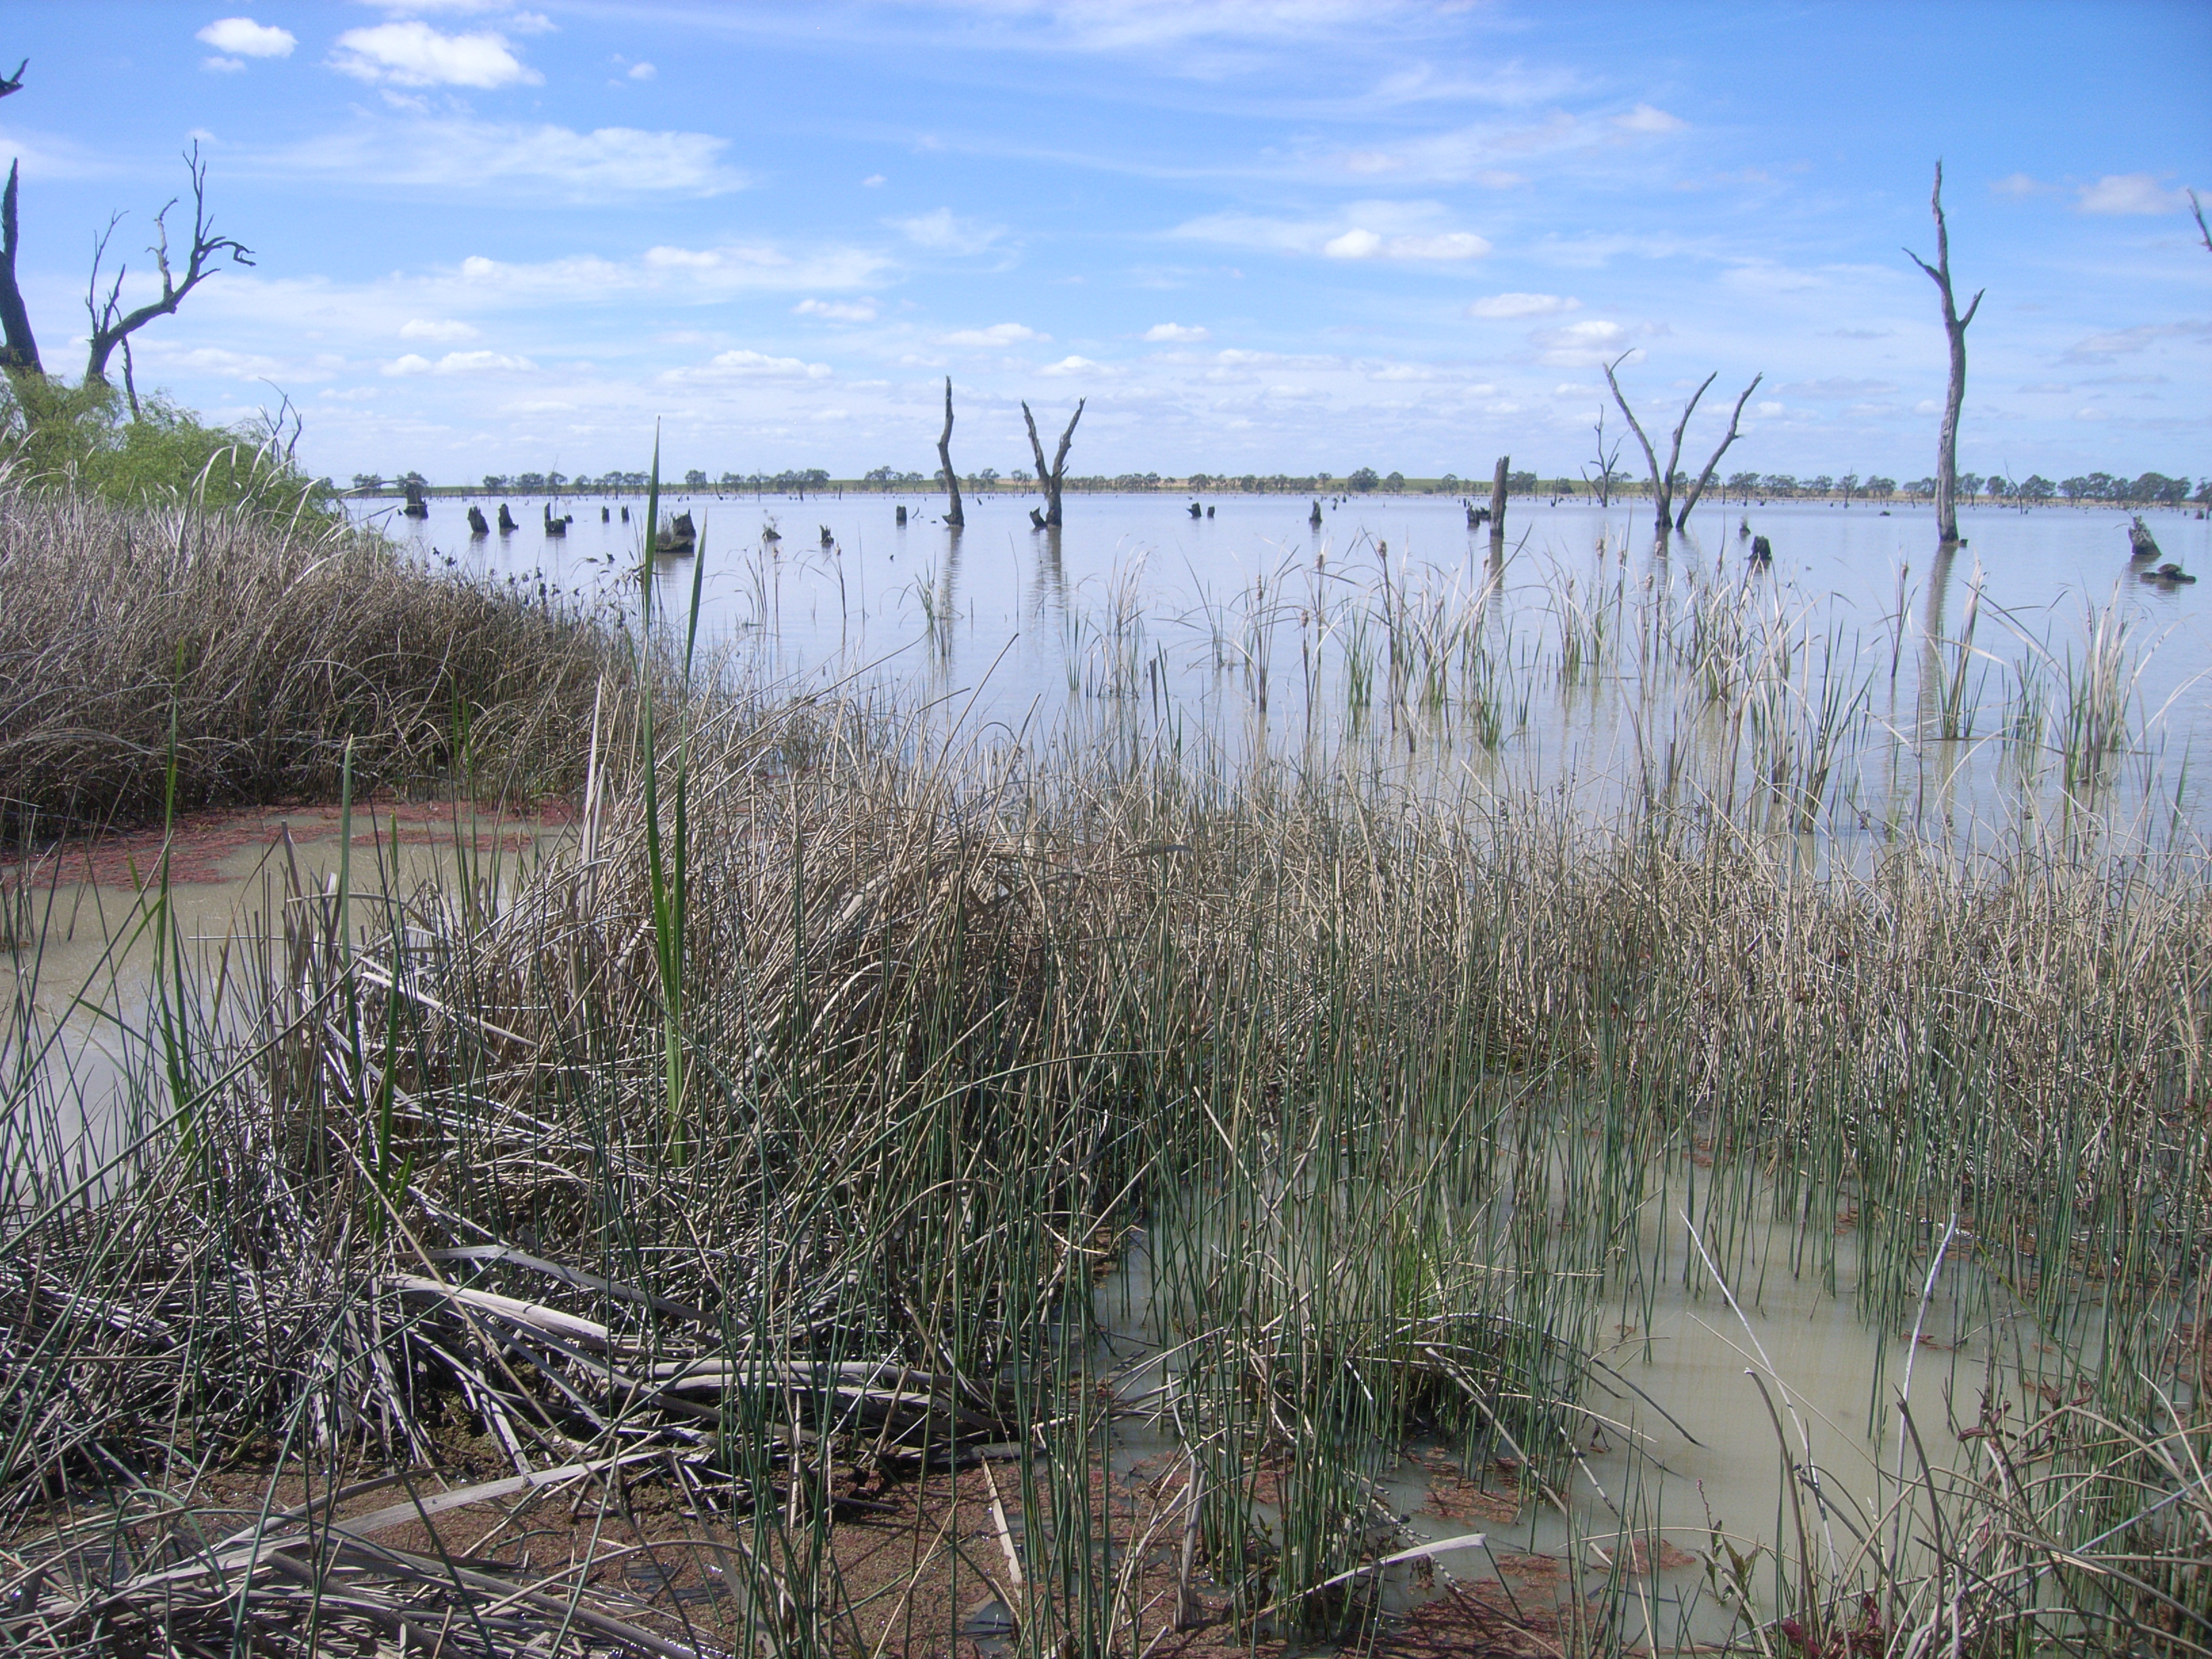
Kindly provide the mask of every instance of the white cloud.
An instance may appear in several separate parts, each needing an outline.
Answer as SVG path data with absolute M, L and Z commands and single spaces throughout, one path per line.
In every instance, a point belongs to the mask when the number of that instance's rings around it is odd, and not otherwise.
M 434 362 L 416 353 L 406 354 L 383 367 L 382 373 L 391 376 L 449 375 L 505 372 L 528 372 L 537 367 L 529 358 L 482 349 L 447 354 Z
M 1778 401 L 1764 400 L 1756 405 L 1756 411 L 1764 417 L 1777 417 L 1785 412 L 1785 404 Z
M 1381 257 L 1402 260 L 1449 261 L 1481 257 L 1490 251 L 1489 242 L 1468 232 L 1398 235 L 1386 239 L 1369 229 L 1358 227 L 1324 242 L 1322 251 L 1327 257 L 1346 259 L 1363 259 Z
M 1930 398 L 1923 398 L 1916 402 L 1913 407 L 1913 412 L 1917 415 L 1926 416 L 1940 413 L 1942 406 L 1936 400 Z M 1854 412 L 1857 412 L 1857 409 L 1863 406 L 1855 406 Z
M 220 56 L 210 56 L 202 59 L 201 68 L 212 72 L 223 73 L 242 73 L 247 66 L 243 59 Z
M 1468 316 L 1497 319 L 1521 319 L 1555 314 L 1578 309 L 1581 302 L 1576 298 L 1545 294 L 1507 292 L 1478 300 L 1468 307 Z
M 1431 261 L 1454 261 L 1483 257 L 1491 251 L 1491 245 L 1483 238 L 1468 232 L 1450 232 L 1436 234 L 1402 235 L 1392 238 L 1387 246 L 1388 255 L 1393 258 Z
M 455 118 L 396 123 L 372 122 L 278 152 L 270 161 L 280 170 L 403 185 L 510 191 L 519 185 L 547 185 L 564 195 L 600 203 L 611 196 L 656 194 L 710 195 L 744 186 L 747 180 L 721 162 L 728 141 L 709 134 L 607 127 L 584 132 L 556 125 L 485 122 Z
M 1622 325 L 1613 322 L 1592 319 L 1554 328 L 1534 331 L 1528 337 L 1540 349 L 1541 362 L 1558 367 L 1587 367 L 1595 365 L 1616 354 L 1628 332 Z
M 850 322 L 867 322 L 874 320 L 878 315 L 876 302 L 871 299 L 852 302 L 826 301 L 811 297 L 801 301 L 793 308 L 795 314 Z
M 2021 198 L 2048 191 L 2055 187 L 2043 184 L 2024 172 L 2016 172 L 1991 182 L 1990 188 L 1995 193 Z
M 404 339 L 440 343 L 455 342 L 473 339 L 478 337 L 479 331 L 469 324 L 457 320 L 411 319 L 401 325 L 398 334 Z
M 544 76 L 517 60 L 502 35 L 490 31 L 449 36 L 417 20 L 348 30 L 337 38 L 331 66 L 365 82 L 416 87 L 453 85 L 489 90 L 513 84 L 543 84 Z
M 237 15 L 212 21 L 197 33 L 195 38 L 221 52 L 241 58 L 283 58 L 290 55 L 297 45 L 296 37 L 284 28 L 260 24 L 250 18 Z
M 957 217 L 949 209 L 940 208 L 927 214 L 896 219 L 887 222 L 919 246 L 957 253 L 972 253 L 982 251 L 1003 234 L 1000 228 Z
M 1082 374 L 1110 373 L 1096 362 L 1076 355 L 1071 355 L 1059 362 L 1044 367 L 1037 372 L 1048 376 L 1066 376 Z
M 882 187 L 887 181 L 885 176 L 880 173 L 871 174 L 861 181 L 863 187 L 871 188 Z
M 653 80 L 657 75 L 657 68 L 650 62 L 641 61 L 630 67 L 627 72 L 629 78 L 641 82 Z
M 951 345 L 984 348 L 1001 348 L 1021 343 L 1048 341 L 1051 337 L 1018 323 L 1006 322 L 982 328 L 957 331 L 940 337 L 940 343 Z
M 1614 125 L 1626 131 L 1648 134 L 1666 134 L 1683 130 L 1687 125 L 1685 121 L 1648 103 L 1640 102 L 1629 111 L 1613 117 Z
M 2083 212 L 2112 215 L 2155 215 L 2187 210 L 2189 202 L 2185 191 L 2163 189 L 2154 176 L 2146 173 L 2121 175 L 2105 175 L 2092 185 L 2079 186 L 2077 208 Z
M 731 378 L 800 380 L 821 380 L 830 379 L 832 372 L 827 364 L 806 362 L 796 358 L 771 356 L 750 349 L 738 349 L 719 353 L 699 370 L 676 371 L 676 377 Z
M 1181 343 L 1201 342 L 1210 337 L 1210 331 L 1202 326 L 1163 323 L 1152 326 L 1140 337 L 1147 342 L 1160 343 Z

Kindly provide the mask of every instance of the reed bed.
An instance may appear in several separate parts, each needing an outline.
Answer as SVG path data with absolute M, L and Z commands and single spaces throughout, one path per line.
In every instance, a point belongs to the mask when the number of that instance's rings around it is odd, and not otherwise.
M 27 481 L 19 470 L 0 486 L 0 831 L 160 821 L 163 809 L 334 797 L 349 744 L 361 779 L 404 787 L 446 781 L 456 757 L 467 752 L 488 772 L 483 787 L 524 792 L 571 788 L 597 682 L 627 662 L 599 618 L 548 591 L 433 574 L 379 538 L 301 514 L 291 523 L 244 505 L 216 510 L 188 495 L 168 507 L 128 507 Z
M 849 699 L 749 695 L 695 666 L 681 618 L 653 626 L 647 672 L 592 680 L 577 840 L 543 862 L 400 890 L 351 870 L 333 894 L 297 878 L 261 944 L 197 959 L 155 887 L 142 924 L 165 942 L 115 1142 L 88 1165 L 52 1073 L 12 1065 L 0 1295 L 0 1633 L 22 1650 L 310 1650 L 340 1639 L 451 1651 L 956 1652 L 961 1608 L 988 1595 L 1011 1651 L 1106 1656 L 1304 1639 L 1372 1644 L 1408 1547 L 1381 1476 L 1408 1443 L 1445 1446 L 1569 1529 L 1567 1590 L 1515 1626 L 1536 1651 L 1618 1654 L 1696 1644 L 1692 1610 L 1659 1613 L 1624 1540 L 1662 1554 L 1656 1486 L 1606 1488 L 1587 1449 L 1635 1387 L 1607 1334 L 1635 1326 L 1678 1274 L 1720 1306 L 1789 1275 L 1826 1279 L 1878 1330 L 1917 1335 L 1946 1263 L 1973 1275 L 1984 1342 L 1946 1422 L 1912 1419 L 1877 1370 L 1868 1396 L 1866 1471 L 1816 1468 L 1784 1376 L 1765 1376 L 1783 1474 L 1773 1530 L 1713 1523 L 1698 1553 L 1732 1646 L 1775 1656 L 2212 1650 L 2207 1356 L 2212 869 L 2188 854 L 2119 852 L 2074 822 L 1966 857 L 1900 836 L 1862 861 L 1807 858 L 1803 793 L 1850 709 L 1811 679 L 1802 629 L 1715 592 L 1655 637 L 1753 734 L 1756 786 L 1736 792 L 1737 748 L 1612 807 L 1376 766 L 1388 717 L 1284 759 L 1215 768 L 1155 708 L 1136 623 L 1100 630 L 1103 724 L 1017 738 Z M 600 1514 L 646 1484 L 668 1494 L 726 1588 L 714 1605 L 626 1597 L 584 1555 L 548 1572 L 378 1531 L 548 1489 Z M 1522 677 L 1413 581 L 1356 612 L 1382 702 L 1413 712 L 1448 659 Z M 843 1549 L 868 1505 L 951 1468 L 988 1480 L 987 1522 L 913 1506 L 908 1572 L 864 1591 Z M 1648 629 L 1611 587 L 1562 603 L 1559 647 L 1580 676 Z M 1116 1445 L 1141 1432 L 1170 1460 L 1140 1527 L 1115 1499 Z M 369 1526 L 337 1494 L 406 1471 L 444 1472 Z M 229 1470 L 266 1478 L 260 1510 L 218 1522 L 201 1491 Z M 1284 672 L 1228 625 L 1211 634 L 1239 674 Z M 365 934 L 343 925 L 350 882 L 382 895 Z M 917 1626 L 917 1585 L 935 1572 L 950 1615 Z

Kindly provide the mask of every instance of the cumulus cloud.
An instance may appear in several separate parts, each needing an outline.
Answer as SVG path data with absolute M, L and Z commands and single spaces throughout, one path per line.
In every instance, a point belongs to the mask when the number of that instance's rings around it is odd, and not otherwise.
M 724 351 L 711 358 L 702 369 L 690 373 L 715 377 L 787 380 L 823 380 L 831 377 L 832 371 L 827 364 L 806 362 L 796 358 L 771 356 L 750 349 L 740 349 Z
M 1210 337 L 1210 331 L 1202 326 L 1185 325 L 1171 323 L 1161 323 L 1150 327 L 1141 337 L 1146 342 L 1159 343 L 1184 343 L 1201 342 Z
M 1990 190 L 1997 194 L 2020 198 L 2046 192 L 2055 187 L 2042 183 L 2023 172 L 2016 172 L 1991 182 Z
M 1468 316 L 1495 319 L 1521 319 L 1555 314 L 1580 308 L 1580 301 L 1575 298 L 1546 294 L 1507 292 L 1478 300 L 1468 307 Z
M 874 320 L 878 315 L 875 301 L 866 299 L 851 302 L 827 301 L 810 297 L 800 301 L 793 308 L 795 314 L 818 317 L 833 320 L 852 322 L 866 322 Z
M 1528 337 L 1540 349 L 1541 361 L 1554 367 L 1588 367 L 1604 361 L 1626 339 L 1626 330 L 1617 323 L 1595 319 L 1534 331 Z
M 1484 239 L 1469 232 L 1403 234 L 1385 238 L 1364 228 L 1355 228 L 1323 243 L 1322 252 L 1328 257 L 1343 259 L 1364 259 L 1376 258 L 1422 261 L 1455 261 L 1482 257 L 1490 252 L 1491 245 Z
M 1096 374 L 1103 372 L 1103 366 L 1093 361 L 1077 355 L 1071 355 L 1056 362 L 1044 367 L 1038 373 L 1049 376 L 1066 376 L 1081 374 Z
M 439 375 L 531 371 L 537 366 L 526 357 L 481 349 L 447 353 L 434 362 L 417 354 L 409 353 L 384 366 L 382 373 L 394 376 Z
M 871 188 L 881 187 L 887 182 L 885 175 L 878 173 L 869 176 L 861 181 L 863 187 Z
M 523 64 L 514 54 L 502 34 L 489 31 L 448 36 L 421 21 L 406 21 L 349 30 L 337 37 L 331 66 L 363 82 L 411 87 L 457 86 L 488 90 L 514 84 L 543 84 L 544 76 Z
M 243 59 L 216 55 L 207 57 L 201 61 L 203 69 L 212 72 L 225 73 L 241 73 L 248 67 Z
M 1626 131 L 1647 134 L 1666 134 L 1683 130 L 1687 125 L 1685 121 L 1646 102 L 1639 102 L 1630 110 L 1613 118 L 1615 125 Z
M 632 65 L 627 71 L 629 78 L 641 82 L 653 80 L 657 75 L 656 66 L 648 61 L 641 61 Z
M 404 323 L 398 331 L 400 337 L 410 340 L 443 343 L 475 339 L 480 331 L 469 324 L 457 320 L 414 319 Z
M 2109 215 L 2158 215 L 2186 210 L 2189 203 L 2185 191 L 2164 189 L 2152 174 L 2146 173 L 2102 176 L 2095 183 L 2079 187 L 2076 207 L 2083 212 Z
M 263 25 L 248 17 L 236 16 L 216 20 L 198 31 L 195 38 L 221 52 L 237 58 L 283 58 L 290 55 L 297 46 L 297 37 L 282 27 Z
M 927 214 L 894 219 L 887 222 L 916 245 L 929 249 L 963 254 L 981 252 L 1003 234 L 1002 229 L 958 217 L 948 209 L 940 208 Z
M 1006 322 L 982 328 L 957 331 L 940 337 L 940 343 L 951 345 L 984 348 L 1001 348 L 1022 343 L 1047 341 L 1051 337 L 1015 322 Z

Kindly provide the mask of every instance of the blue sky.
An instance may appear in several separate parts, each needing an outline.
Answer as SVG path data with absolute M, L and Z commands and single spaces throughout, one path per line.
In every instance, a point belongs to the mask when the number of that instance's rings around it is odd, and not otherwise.
M 0 57 L 31 59 L 25 90 L 0 104 L 0 153 L 22 161 L 21 279 L 50 369 L 81 371 L 89 246 L 113 211 L 137 289 L 154 211 L 184 183 L 183 146 L 202 145 L 217 225 L 255 251 L 137 337 L 138 380 L 228 419 L 289 396 L 306 414 L 302 456 L 319 472 L 592 471 L 644 465 L 656 416 L 673 468 L 933 471 L 944 374 L 955 378 L 962 469 L 1027 465 L 1018 399 L 1055 426 L 1086 395 L 1073 471 L 1486 472 L 1498 453 L 1549 477 L 1586 463 L 1610 357 L 1650 424 L 1670 426 L 1687 388 L 1719 372 L 1685 449 L 1703 457 L 1743 384 L 1765 374 L 1729 465 L 1768 471 L 1928 473 L 1946 359 L 1932 288 L 1902 249 L 1933 255 L 1928 186 L 1941 155 L 1960 295 L 1990 290 L 1973 328 L 1961 467 L 2006 472 L 2212 472 L 2212 268 L 2180 191 L 2212 190 L 2212 5 L 1574 4 L 1127 0 L 1127 3 L 252 4 L 9 3 Z

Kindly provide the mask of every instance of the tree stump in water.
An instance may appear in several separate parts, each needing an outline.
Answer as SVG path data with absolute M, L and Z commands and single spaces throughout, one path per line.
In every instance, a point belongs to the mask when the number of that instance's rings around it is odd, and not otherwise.
M 2141 560 L 2154 559 L 2160 556 L 2160 550 L 2151 532 L 2142 517 L 2136 514 L 2131 520 L 2128 531 L 2131 559 Z
M 1753 562 L 1759 565 L 1768 565 L 1771 563 L 1772 553 L 1770 541 L 1766 536 L 1760 534 L 1753 537 L 1750 557 Z

